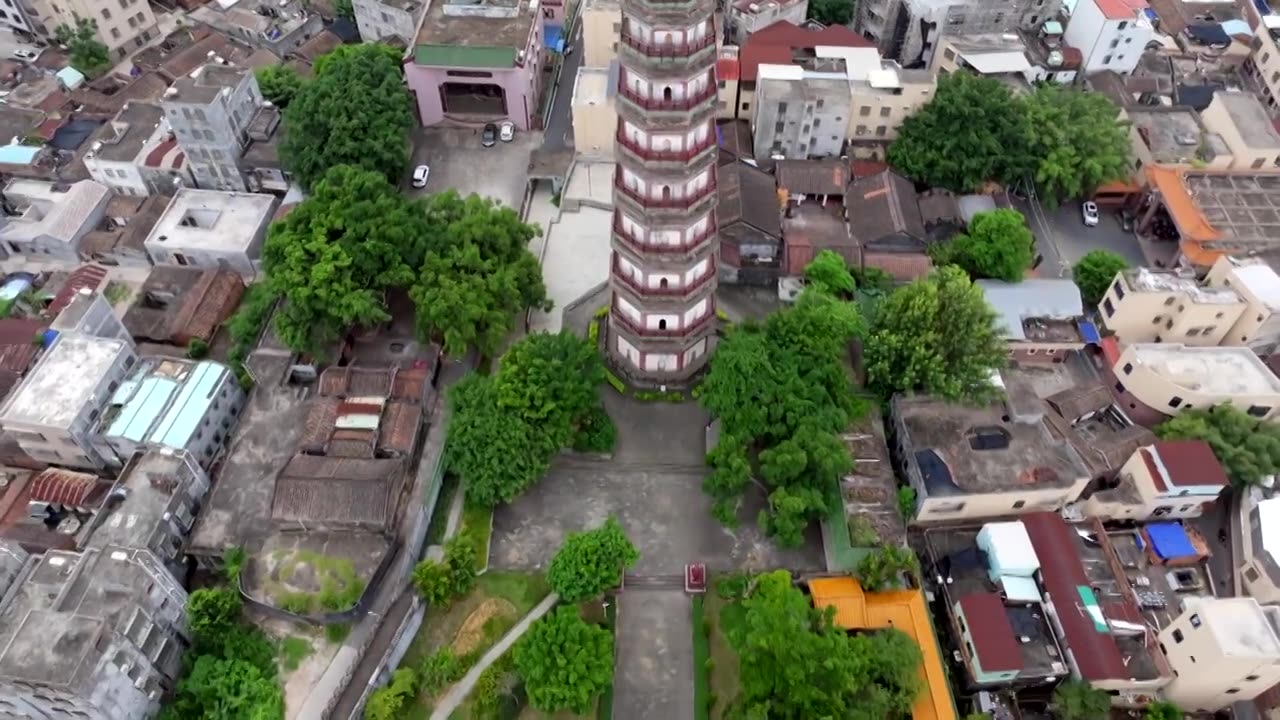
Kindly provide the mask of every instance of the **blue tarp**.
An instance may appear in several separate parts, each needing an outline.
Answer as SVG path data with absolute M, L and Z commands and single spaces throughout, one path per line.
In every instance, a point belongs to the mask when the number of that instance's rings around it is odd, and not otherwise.
M 1219 23 L 1207 23 L 1188 26 L 1185 31 L 1191 39 L 1200 44 L 1215 46 L 1231 44 L 1230 37 Z
M 1077 322 L 1078 329 L 1082 338 L 1086 344 L 1095 345 L 1100 345 L 1100 334 L 1092 321 L 1082 319 Z
M 548 25 L 544 27 L 544 34 L 545 46 L 550 52 L 563 53 L 564 45 L 563 26 Z
M 1150 524 L 1146 526 L 1146 533 L 1151 541 L 1153 550 L 1163 559 L 1168 559 L 1195 556 L 1196 552 L 1182 525 L 1178 523 L 1169 522 Z

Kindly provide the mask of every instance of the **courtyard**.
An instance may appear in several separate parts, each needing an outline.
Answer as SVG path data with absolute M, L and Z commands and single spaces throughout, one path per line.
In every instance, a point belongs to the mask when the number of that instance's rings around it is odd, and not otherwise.
M 407 192 L 414 196 L 437 193 L 452 188 L 464 197 L 472 193 L 491 198 L 519 211 L 526 191 L 530 152 L 542 142 L 542 133 L 517 131 L 512 142 L 500 142 L 487 148 L 481 145 L 481 128 L 455 128 L 433 127 L 416 130 L 414 137 L 413 156 L 403 184 Z M 430 177 L 424 189 L 409 189 L 409 174 L 419 165 L 430 166 Z

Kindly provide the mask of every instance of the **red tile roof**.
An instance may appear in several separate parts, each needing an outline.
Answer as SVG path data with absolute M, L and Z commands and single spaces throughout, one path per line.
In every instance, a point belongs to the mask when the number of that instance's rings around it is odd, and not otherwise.
M 961 598 L 958 603 L 965 619 L 979 664 L 983 672 L 1004 672 L 1024 669 L 1024 663 L 1018 641 L 1015 636 L 1002 600 L 996 592 L 970 594 Z
M 0 322 L 0 368 L 20 375 L 27 371 L 39 350 L 34 341 L 36 334 L 46 326 L 40 320 L 17 318 L 2 318 Z
M 34 501 L 67 505 L 79 508 L 94 508 L 100 505 L 112 485 L 89 474 L 51 468 L 43 471 L 34 478 L 30 487 L 30 496 Z
M 1174 486 L 1226 486 L 1229 482 L 1227 475 L 1208 444 L 1200 440 L 1162 441 L 1154 445 L 1154 451 L 1165 471 L 1165 479 Z M 1158 478 L 1160 473 L 1154 473 Z
M 176 137 L 171 136 L 153 149 L 147 156 L 143 164 L 149 167 L 156 167 L 178 169 L 182 167 L 185 161 L 185 154 L 180 150 L 175 150 L 177 146 Z
M 69 305 L 80 290 L 87 289 L 96 290 L 107 275 L 107 269 L 97 265 L 84 265 L 72 272 L 68 277 L 65 283 L 51 302 L 46 311 L 51 316 L 55 316 Z
M 1021 518 L 1041 564 L 1041 574 L 1045 588 L 1054 604 L 1063 629 L 1065 643 L 1069 647 L 1083 678 L 1087 681 L 1131 678 L 1132 674 L 1126 667 L 1115 642 L 1110 634 L 1098 630 L 1092 617 L 1083 605 L 1080 591 L 1091 587 L 1078 551 L 1075 533 L 1058 514 L 1047 512 L 1025 514 Z
M 799 49 L 812 49 L 818 46 L 851 47 L 874 47 L 873 43 L 843 26 L 835 25 L 819 30 L 811 30 L 797 26 L 787 21 L 780 21 L 750 35 L 740 53 L 740 80 L 754 83 L 758 76 L 758 68 L 761 63 L 789 65 L 793 63 L 793 51 Z
M 1133 20 L 1136 14 L 1149 8 L 1148 4 L 1143 0 L 1094 0 L 1102 13 L 1107 19 L 1120 20 Z
M 740 60 L 736 57 L 722 57 L 717 60 L 716 67 L 716 76 L 718 81 L 738 81 L 740 73 Z

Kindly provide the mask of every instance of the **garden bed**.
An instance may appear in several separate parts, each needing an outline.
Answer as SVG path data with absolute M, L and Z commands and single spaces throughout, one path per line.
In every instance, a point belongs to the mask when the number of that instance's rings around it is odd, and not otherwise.
M 460 526 L 458 531 L 460 536 L 475 547 L 476 555 L 480 562 L 479 573 L 484 574 L 488 569 L 493 520 L 493 510 L 468 503 L 464 508 Z
M 737 657 L 727 638 L 726 631 L 744 622 L 744 615 L 741 606 L 728 600 L 717 592 L 714 586 L 704 597 L 703 617 L 709 622 L 708 650 L 712 665 L 711 671 L 706 674 L 708 685 L 707 703 L 709 707 L 707 716 L 714 720 L 726 717 L 725 711 L 729 703 L 738 695 L 740 687 L 738 662 Z

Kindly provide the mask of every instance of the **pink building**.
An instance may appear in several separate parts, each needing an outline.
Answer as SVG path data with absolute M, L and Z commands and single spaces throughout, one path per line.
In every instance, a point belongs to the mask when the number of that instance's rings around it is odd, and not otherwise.
M 430 126 L 447 121 L 479 123 L 509 120 L 522 130 L 530 129 L 537 123 L 543 61 L 543 31 L 544 19 L 539 0 L 491 0 L 483 4 L 467 4 L 443 0 L 431 3 L 416 39 L 412 58 L 404 64 L 406 80 L 416 99 L 421 125 Z

